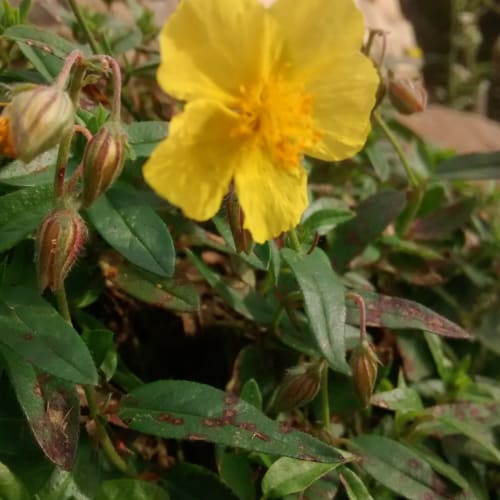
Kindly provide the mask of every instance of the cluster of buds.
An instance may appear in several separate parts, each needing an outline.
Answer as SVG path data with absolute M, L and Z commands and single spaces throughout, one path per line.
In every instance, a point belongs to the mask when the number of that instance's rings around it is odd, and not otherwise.
M 277 388 L 270 405 L 270 411 L 277 413 L 304 406 L 313 400 L 319 392 L 321 384 L 321 377 L 323 369 L 326 369 L 325 363 L 304 363 L 288 370 L 287 371 L 283 380 Z
M 63 284 L 65 279 L 79 256 L 87 237 L 87 229 L 84 221 L 74 208 L 58 208 L 48 215 L 39 228 L 36 240 L 36 263 L 39 286 L 42 291 L 48 288 L 53 291 L 58 290 Z
M 29 162 L 37 156 L 58 144 L 62 136 L 70 131 L 74 123 L 75 109 L 70 97 L 67 92 L 63 90 L 57 85 L 46 86 L 38 85 L 28 90 L 24 90 L 16 94 L 4 110 L 0 119 L 0 152 L 8 156 L 18 158 L 25 162 Z

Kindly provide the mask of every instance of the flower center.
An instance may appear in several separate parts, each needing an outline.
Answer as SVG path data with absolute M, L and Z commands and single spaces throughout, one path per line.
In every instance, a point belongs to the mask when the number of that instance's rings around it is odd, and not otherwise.
M 15 151 L 14 145 L 12 139 L 10 127 L 10 121 L 8 116 L 0 116 L 0 154 L 7 156 L 12 158 L 16 156 Z
M 322 134 L 315 128 L 312 115 L 313 105 L 312 95 L 284 80 L 281 76 L 277 76 L 262 84 L 249 88 L 241 86 L 241 97 L 235 108 L 239 115 L 239 123 L 231 132 L 231 137 L 255 137 L 259 146 L 265 148 L 276 162 L 286 167 L 294 167 L 299 166 L 303 152 L 318 142 Z

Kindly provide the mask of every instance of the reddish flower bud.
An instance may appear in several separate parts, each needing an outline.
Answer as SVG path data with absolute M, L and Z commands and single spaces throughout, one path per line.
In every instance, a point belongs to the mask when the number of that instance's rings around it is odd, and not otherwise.
M 109 188 L 122 172 L 126 156 L 127 136 L 121 125 L 117 122 L 111 121 L 104 125 L 92 139 L 87 144 L 84 152 L 83 161 L 83 202 L 84 206 L 89 206 L 104 192 Z
M 354 385 L 356 391 L 364 406 L 368 405 L 374 389 L 377 378 L 379 360 L 372 346 L 364 339 L 361 344 L 354 350 L 351 356 L 350 363 L 352 369 Z
M 49 287 L 53 292 L 60 288 L 78 256 L 85 242 L 87 235 L 86 224 L 77 211 L 67 208 L 55 210 L 47 216 L 38 231 L 36 242 L 36 262 L 39 286 L 42 291 Z
M 391 102 L 398 112 L 407 115 L 423 111 L 427 105 L 428 95 L 421 81 L 417 79 L 405 78 L 397 78 L 390 75 L 387 87 L 387 92 Z
M 306 405 L 315 398 L 320 388 L 321 380 L 321 375 L 323 367 L 322 363 L 305 363 L 288 370 L 283 380 L 275 392 L 270 408 L 274 412 L 280 412 L 289 410 Z
M 55 86 L 45 86 L 39 85 L 31 89 L 17 93 L 5 111 L 10 127 L 10 134 L 14 154 L 24 162 L 28 162 L 38 155 L 50 149 L 58 144 L 64 134 L 70 131 L 74 122 L 75 110 L 68 93 Z

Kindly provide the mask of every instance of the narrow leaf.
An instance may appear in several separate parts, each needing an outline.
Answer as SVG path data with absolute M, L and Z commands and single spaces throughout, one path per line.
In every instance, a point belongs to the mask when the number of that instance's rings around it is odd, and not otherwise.
M 471 339 L 470 334 L 454 323 L 428 308 L 413 301 L 369 292 L 355 291 L 362 296 L 366 304 L 367 322 L 369 326 L 397 329 L 411 329 L 427 331 L 441 336 L 462 339 Z M 347 305 L 347 323 L 359 325 L 359 308 L 349 299 Z
M 450 497 L 450 492 L 446 484 L 421 457 L 409 448 L 393 440 L 377 435 L 362 435 L 353 440 L 357 451 L 362 454 L 362 467 L 375 479 L 395 493 L 411 500 L 420 500 L 424 498 L 432 498 L 436 500 L 443 500 Z
M 135 190 L 123 184 L 118 184 L 103 195 L 86 211 L 96 229 L 109 244 L 132 263 L 146 270 L 164 277 L 172 277 L 175 264 L 175 251 L 170 233 L 162 220 L 150 206 L 144 204 L 143 200 L 138 196 Z
M 24 359 L 29 361 L 42 370 L 63 379 L 82 384 L 95 384 L 97 380 L 97 372 L 88 349 L 78 334 L 55 310 L 32 289 L 21 287 L 11 287 L 9 288 L 0 288 L 0 343 L 7 346 Z
M 145 385 L 133 391 L 123 399 L 120 414 L 121 418 L 133 429 L 146 433 L 167 438 L 208 441 L 228 446 L 236 447 L 274 455 L 289 456 L 305 460 L 330 463 L 344 463 L 347 459 L 337 450 L 307 434 L 291 429 L 287 426 L 271 420 L 252 405 L 242 400 L 233 394 L 224 392 L 209 386 L 192 382 L 191 381 L 160 381 Z
M 109 253 L 101 256 L 100 265 L 108 286 L 117 288 L 137 299 L 163 309 L 186 312 L 195 311 L 199 308 L 199 297 L 194 285 L 177 283 L 175 279 L 160 278 L 156 275 L 140 270 Z
M 373 499 L 365 485 L 359 476 L 347 467 L 343 467 L 339 474 L 340 479 L 346 491 L 349 500 L 373 500 Z
M 307 462 L 286 457 L 282 457 L 273 463 L 266 473 L 262 481 L 262 489 L 265 498 L 276 498 L 303 491 L 313 483 L 324 475 L 341 464 L 336 464 Z
M 345 346 L 344 329 L 346 312 L 344 294 L 344 288 L 340 280 L 332 269 L 328 257 L 317 247 L 310 255 L 302 256 L 290 249 L 283 249 L 281 254 L 294 273 L 303 295 L 305 309 L 319 349 L 334 370 L 344 373 L 349 373 L 349 368 L 345 358 Z
M 434 178 L 438 179 L 455 180 L 477 180 L 500 179 L 500 152 L 494 152 L 492 153 L 485 153 L 461 155 L 450 158 L 440 163 L 437 168 L 434 174 Z
M 6 363 L 10 380 L 36 440 L 46 456 L 57 465 L 63 469 L 70 470 L 75 460 L 79 431 L 79 401 L 74 384 L 58 379 L 47 374 L 37 372 L 31 364 L 25 361 L 12 351 L 4 346 L 0 346 L 0 353 Z
M 125 127 L 128 136 L 129 146 L 133 154 L 136 158 L 147 157 L 151 154 L 153 150 L 162 140 L 166 138 L 168 131 L 168 122 L 150 121 L 145 122 L 133 122 Z
M 0 197 L 0 251 L 4 251 L 14 246 L 35 230 L 40 224 L 45 216 L 49 213 L 53 206 L 53 189 L 52 185 L 43 185 L 21 189 Z
M 381 235 L 385 228 L 398 217 L 406 203 L 405 196 L 402 192 L 393 190 L 385 190 L 374 195 L 362 202 L 356 209 L 356 217 L 338 226 L 335 231 L 335 238 L 330 253 L 336 269 L 343 270 L 352 259 L 359 254 L 374 240 Z

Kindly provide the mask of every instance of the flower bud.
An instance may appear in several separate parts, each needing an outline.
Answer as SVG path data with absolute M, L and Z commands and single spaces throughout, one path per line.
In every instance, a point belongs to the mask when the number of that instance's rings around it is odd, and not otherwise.
M 47 216 L 38 231 L 36 242 L 36 262 L 39 286 L 42 291 L 49 287 L 53 292 L 60 288 L 78 256 L 85 242 L 87 235 L 86 224 L 77 211 L 69 208 L 64 208 L 55 210 Z
M 253 240 L 250 232 L 243 227 L 244 223 L 244 215 L 234 190 L 232 188 L 226 198 L 226 209 L 228 217 L 228 220 L 237 252 L 243 252 L 247 254 L 251 253 L 253 245 Z
M 427 105 L 428 95 L 421 81 L 417 79 L 405 78 L 397 78 L 391 75 L 390 75 L 387 87 L 387 92 L 391 102 L 398 112 L 407 115 L 423 111 Z
M 357 394 L 361 400 L 364 406 L 368 405 L 375 386 L 378 370 L 378 365 L 380 362 L 372 346 L 364 339 L 361 344 L 354 350 L 351 356 L 350 363 L 352 369 L 353 375 L 354 386 Z
M 322 369 L 325 369 L 322 363 L 305 363 L 287 370 L 285 377 L 275 392 L 270 408 L 271 411 L 276 412 L 286 411 L 303 406 L 312 401 L 315 397 L 320 389 Z
M 89 206 L 104 192 L 109 188 L 122 172 L 126 155 L 127 136 L 121 125 L 118 122 L 110 121 L 101 128 L 98 132 L 87 144 L 84 152 L 83 161 L 83 202 L 84 206 Z
M 58 144 L 64 134 L 70 131 L 74 122 L 75 110 L 69 94 L 55 86 L 45 86 L 39 85 L 29 90 L 23 91 L 15 95 L 6 111 L 10 124 L 10 131 L 15 155 L 24 162 L 28 162 L 38 155 L 50 149 Z

